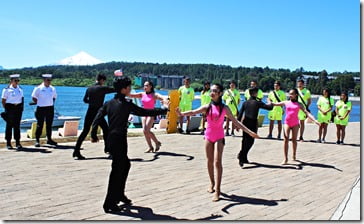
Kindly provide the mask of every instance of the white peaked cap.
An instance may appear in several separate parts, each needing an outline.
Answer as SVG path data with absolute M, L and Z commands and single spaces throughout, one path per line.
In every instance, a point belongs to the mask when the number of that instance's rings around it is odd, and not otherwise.
M 123 74 L 122 69 L 117 69 L 119 70 L 115 70 L 114 73 L 115 76 L 122 76 Z
M 52 74 L 42 74 L 42 77 L 45 78 L 52 78 Z
M 20 76 L 20 74 L 13 74 L 8 77 L 12 78 L 19 78 Z

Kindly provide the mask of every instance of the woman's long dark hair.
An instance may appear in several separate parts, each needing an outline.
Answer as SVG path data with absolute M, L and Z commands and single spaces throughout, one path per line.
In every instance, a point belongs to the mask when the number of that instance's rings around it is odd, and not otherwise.
M 209 90 L 210 88 L 210 87 L 206 87 L 208 84 L 210 86 L 210 82 L 209 81 L 205 81 L 204 84 L 203 91 L 202 89 L 202 94 L 203 94 Z
M 327 88 L 325 88 L 322 90 L 328 93 L 328 99 L 330 107 L 332 106 L 330 100 L 331 95 L 329 89 Z
M 212 99 L 207 109 L 206 114 L 206 115 L 210 113 L 211 116 L 212 111 L 210 111 L 211 107 L 212 103 L 213 104 L 219 107 L 219 116 L 220 116 L 225 105 L 223 103 L 222 99 L 222 95 L 221 95 L 218 100 L 218 102 L 214 102 Z M 217 86 L 220 92 L 223 93 L 224 89 L 222 85 L 217 83 L 216 84 L 212 84 L 216 86 Z
M 146 91 L 146 95 L 147 94 L 153 93 L 154 94 L 155 93 L 154 86 L 153 82 L 148 80 L 149 81 L 145 81 L 148 82 L 148 83 L 151 87 L 151 91 L 148 93 Z
M 344 94 L 346 97 L 346 99 L 344 101 L 345 105 L 348 101 L 348 94 L 344 91 L 340 94 Z

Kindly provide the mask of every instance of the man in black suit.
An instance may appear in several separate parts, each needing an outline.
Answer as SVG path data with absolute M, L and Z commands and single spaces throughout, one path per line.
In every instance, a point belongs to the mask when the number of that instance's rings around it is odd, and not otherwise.
M 106 75 L 99 74 L 96 78 L 96 83 L 92 86 L 87 89 L 83 101 L 88 104 L 89 104 L 88 109 L 86 113 L 83 130 L 79 137 L 78 137 L 76 145 L 74 149 L 73 156 L 76 159 L 82 160 L 86 158 L 80 154 L 80 149 L 82 143 L 88 134 L 90 130 L 93 121 L 98 111 L 104 103 L 104 99 L 106 94 L 111 93 L 116 91 L 112 87 L 103 86 L 106 80 Z M 100 120 L 99 125 L 102 128 L 105 145 L 104 150 L 107 154 L 108 150 L 106 146 L 106 141 L 108 133 L 108 127 L 105 119 L 104 118 Z M 91 131 L 97 133 L 97 127 Z
M 258 129 L 258 121 L 257 116 L 258 118 L 259 109 L 262 108 L 268 110 L 272 110 L 274 105 L 270 104 L 266 104 L 258 98 L 258 93 L 259 89 L 257 87 L 249 88 L 249 92 L 250 98 L 244 102 L 238 116 L 238 120 L 242 122 L 247 128 L 256 133 Z M 241 149 L 238 155 L 239 163 L 242 169 L 245 163 L 249 163 L 248 158 L 248 153 L 254 143 L 255 139 L 245 132 L 243 132 L 243 135 Z
M 113 212 L 122 210 L 118 205 L 119 201 L 128 204 L 132 201 L 125 196 L 125 186 L 131 164 L 127 154 L 128 147 L 127 142 L 127 138 L 128 118 L 130 114 L 134 114 L 138 116 L 152 116 L 163 115 L 167 113 L 168 108 L 160 109 L 144 109 L 134 104 L 130 99 L 126 99 L 125 97 L 130 95 L 131 87 L 131 80 L 125 76 L 118 76 L 120 77 L 115 77 L 113 85 L 117 93 L 114 98 L 103 105 L 99 110 L 94 120 L 92 128 L 94 128 L 101 123 L 105 115 L 108 115 L 109 133 L 106 142 L 112 156 L 112 167 L 109 179 L 108 192 L 103 207 L 105 212 Z M 98 141 L 96 133 L 91 134 L 92 142 L 96 142 Z M 168 107 L 168 104 L 163 106 Z

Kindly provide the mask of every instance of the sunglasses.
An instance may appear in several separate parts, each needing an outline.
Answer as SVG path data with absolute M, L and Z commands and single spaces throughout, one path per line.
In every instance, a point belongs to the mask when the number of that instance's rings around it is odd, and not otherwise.
M 211 89 L 210 88 L 211 92 L 217 93 L 221 92 L 217 89 Z
M 52 79 L 44 79 L 47 81 L 52 81 Z
M 17 79 L 14 79 L 15 82 L 19 82 L 21 80 Z

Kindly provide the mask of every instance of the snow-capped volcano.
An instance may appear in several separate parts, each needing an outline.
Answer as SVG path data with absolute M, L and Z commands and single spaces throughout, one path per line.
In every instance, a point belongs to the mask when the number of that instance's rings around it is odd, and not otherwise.
M 83 51 L 82 51 L 77 54 L 73 56 L 65 58 L 61 60 L 56 64 L 60 65 L 93 65 L 103 63 L 102 61 L 94 57 Z

